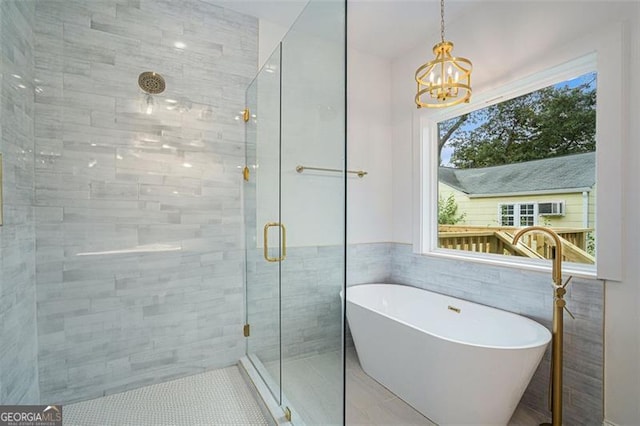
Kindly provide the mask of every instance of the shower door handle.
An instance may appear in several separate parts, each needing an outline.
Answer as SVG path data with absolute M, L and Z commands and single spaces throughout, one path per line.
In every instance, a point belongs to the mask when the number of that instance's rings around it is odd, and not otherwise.
M 264 250 L 264 258 L 269 262 L 280 262 L 286 259 L 286 228 L 282 223 L 274 222 L 265 223 L 264 230 L 263 244 Z M 281 239 L 282 245 L 280 255 L 279 257 L 270 257 L 268 250 L 268 232 L 270 227 L 276 227 L 280 227 L 281 231 Z

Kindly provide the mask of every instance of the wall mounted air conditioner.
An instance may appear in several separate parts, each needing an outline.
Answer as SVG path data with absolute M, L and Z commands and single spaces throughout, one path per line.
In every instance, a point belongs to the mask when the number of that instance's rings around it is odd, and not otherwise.
M 540 216 L 564 216 L 565 214 L 564 201 L 557 201 L 555 202 L 538 203 L 538 212 Z

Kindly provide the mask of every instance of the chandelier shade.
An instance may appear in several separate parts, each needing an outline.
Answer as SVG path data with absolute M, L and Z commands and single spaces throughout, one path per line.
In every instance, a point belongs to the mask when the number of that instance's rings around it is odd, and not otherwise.
M 434 59 L 422 65 L 416 70 L 415 77 L 417 84 L 417 91 L 415 97 L 415 102 L 418 108 L 434 108 L 447 107 L 470 101 L 472 92 L 471 81 L 472 64 L 470 60 L 462 57 L 453 57 L 452 52 L 454 44 L 444 39 L 444 0 L 441 0 L 441 41 L 433 47 Z
M 471 85 L 471 77 L 472 65 L 471 61 L 465 58 L 452 56 L 453 43 L 444 41 L 435 45 L 433 49 L 435 59 L 419 67 L 416 72 L 415 77 L 417 84 L 417 91 L 415 99 L 418 108 L 427 107 L 447 107 L 470 101 L 472 92 Z

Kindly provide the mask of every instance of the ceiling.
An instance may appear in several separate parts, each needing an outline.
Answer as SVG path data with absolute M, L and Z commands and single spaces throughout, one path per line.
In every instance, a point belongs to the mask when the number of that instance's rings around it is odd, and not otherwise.
M 440 20 L 439 1 L 435 0 L 348 0 L 348 42 L 350 46 L 365 52 L 389 59 L 396 57 L 422 42 L 427 43 L 430 47 L 438 41 Z M 275 23 L 289 28 L 306 4 L 306 0 L 208 0 L 214 3 L 233 10 Z M 445 23 L 451 22 L 477 5 L 478 1 L 448 0 L 445 5 Z M 447 34 L 450 38 L 455 39 L 455 34 Z M 334 0 L 313 0 L 317 1 L 336 1 Z
M 348 2 L 348 39 L 349 45 L 365 52 L 373 54 L 390 59 L 399 56 L 421 43 L 427 44 L 430 48 L 439 41 L 440 23 L 439 1 L 429 0 L 415 1 L 395 0 L 357 0 Z M 470 2 L 452 1 L 447 1 L 445 5 L 445 25 L 454 20 L 470 6 Z M 447 33 L 451 38 L 455 39 L 455 35 Z

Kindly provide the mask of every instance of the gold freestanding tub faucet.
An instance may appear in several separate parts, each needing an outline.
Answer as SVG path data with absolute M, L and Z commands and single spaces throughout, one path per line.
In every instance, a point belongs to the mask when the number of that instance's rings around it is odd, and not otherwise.
M 566 307 L 566 302 L 563 297 L 566 293 L 566 287 L 572 277 L 570 277 L 563 285 L 562 280 L 562 242 L 558 234 L 549 228 L 538 226 L 531 226 L 522 229 L 516 233 L 513 239 L 514 246 L 525 233 L 534 232 L 540 232 L 545 234 L 553 239 L 555 244 L 555 250 L 552 267 L 552 277 L 554 285 L 554 308 L 553 313 L 552 328 L 551 393 L 550 393 L 552 417 L 552 426 L 562 426 L 562 396 L 563 362 L 563 312 L 566 308 L 569 315 L 573 316 Z M 547 422 L 542 425 L 549 425 Z

